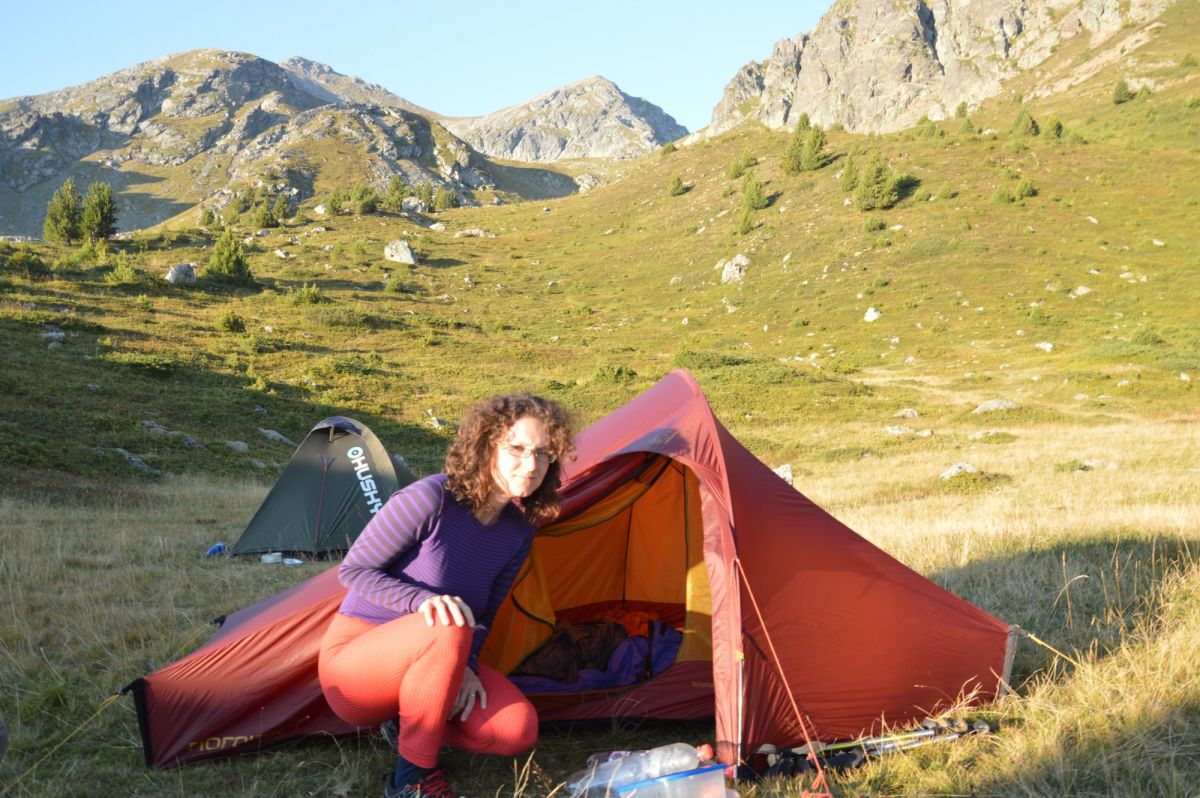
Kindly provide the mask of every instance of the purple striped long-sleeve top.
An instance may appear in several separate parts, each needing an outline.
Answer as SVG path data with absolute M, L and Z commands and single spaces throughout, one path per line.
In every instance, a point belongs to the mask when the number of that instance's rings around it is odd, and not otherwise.
M 533 528 L 515 504 L 509 504 L 493 524 L 485 526 L 445 488 L 446 474 L 438 474 L 419 480 L 392 495 L 359 535 L 339 567 L 339 580 L 348 590 L 339 612 L 377 625 L 417 611 L 422 601 L 437 595 L 458 595 L 471 607 L 476 623 L 468 666 L 477 671 L 477 658 L 495 615 L 530 550 Z

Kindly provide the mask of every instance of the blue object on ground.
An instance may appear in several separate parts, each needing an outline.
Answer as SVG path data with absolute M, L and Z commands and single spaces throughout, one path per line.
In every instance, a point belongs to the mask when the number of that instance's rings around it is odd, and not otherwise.
M 226 549 L 226 544 L 223 542 L 218 542 L 207 550 L 205 557 L 211 557 L 223 553 Z

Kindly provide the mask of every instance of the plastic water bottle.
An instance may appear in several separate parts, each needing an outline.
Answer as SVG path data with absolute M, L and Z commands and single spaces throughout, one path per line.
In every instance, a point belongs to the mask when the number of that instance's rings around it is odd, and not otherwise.
M 611 752 L 593 754 L 587 758 L 586 763 L 589 767 L 595 765 L 602 764 L 608 762 L 612 762 L 630 755 L 633 751 L 613 751 Z
M 567 793 L 570 798 L 598 798 L 628 784 L 697 768 L 701 761 L 712 757 L 712 748 L 704 744 L 700 749 L 685 743 L 674 743 L 647 750 L 632 752 L 616 759 L 594 762 L 587 768 L 572 775 L 566 782 Z

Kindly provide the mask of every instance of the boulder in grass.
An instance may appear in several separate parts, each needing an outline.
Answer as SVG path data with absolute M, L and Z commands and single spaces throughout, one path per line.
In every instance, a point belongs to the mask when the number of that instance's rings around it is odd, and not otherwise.
M 904 408 L 894 414 L 893 418 L 910 419 L 918 418 L 919 414 L 917 410 L 913 408 Z
M 978 473 L 978 469 L 968 462 L 961 462 L 952 466 L 940 475 L 940 479 L 945 480 L 949 480 L 961 475 Z
M 196 263 L 185 262 L 177 264 L 171 267 L 164 278 L 169 283 L 173 285 L 193 285 L 196 281 Z
M 292 441 L 280 433 L 272 429 L 262 428 L 258 428 L 259 433 L 267 439 L 293 449 L 297 448 L 297 444 Z
M 1003 411 L 1015 409 L 1019 406 L 1015 401 L 1003 399 L 992 399 L 984 402 L 977 406 L 972 412 L 974 414 Z
M 234 451 L 240 453 L 249 453 L 249 445 L 242 441 L 229 440 L 225 442 L 228 447 Z
M 721 276 L 720 280 L 722 284 L 734 282 L 741 282 L 745 276 L 747 268 L 750 264 L 750 259 L 745 255 L 739 252 L 732 260 L 726 261 L 722 261 L 719 265 L 721 269 Z
M 408 241 L 402 239 L 398 239 L 387 244 L 384 250 L 384 255 L 386 259 L 390 261 L 408 265 L 416 265 L 417 261 L 416 257 Z
M 874 307 L 869 307 L 864 315 L 863 320 L 866 322 L 873 322 L 881 318 L 883 314 Z
M 786 463 L 772 470 L 772 471 L 789 485 L 793 485 L 793 471 L 790 463 Z
M 1035 348 L 1041 351 L 1048 353 L 1052 352 L 1054 349 L 1054 344 L 1050 342 L 1045 341 L 1035 344 Z

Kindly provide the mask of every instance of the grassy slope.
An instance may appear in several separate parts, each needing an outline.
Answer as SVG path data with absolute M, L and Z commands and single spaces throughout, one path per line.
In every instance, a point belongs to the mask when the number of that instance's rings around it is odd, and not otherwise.
M 209 541 L 235 536 L 260 494 L 291 453 L 256 432 L 268 426 L 298 441 L 323 416 L 340 412 L 361 418 L 420 471 L 435 471 L 448 438 L 428 425 L 428 412 L 450 419 L 482 393 L 527 387 L 561 398 L 586 422 L 607 413 L 676 364 L 695 372 L 721 419 L 765 462 L 795 462 L 802 489 L 901 559 L 1003 617 L 1024 622 L 1088 662 L 1073 676 L 1030 647 L 1018 664 L 1023 700 L 997 710 L 1019 729 L 998 743 L 925 754 L 859 774 L 845 791 L 963 790 L 968 782 L 1007 795 L 1058 791 L 1184 794 L 1185 787 L 1157 789 L 1144 766 L 1122 782 L 1127 742 L 1176 780 L 1195 775 L 1187 746 L 1168 742 L 1195 732 L 1195 666 L 1169 659 L 1172 646 L 1193 650 L 1200 611 L 1183 575 L 1195 575 L 1195 380 L 1200 378 L 1196 205 L 1200 69 L 1180 66 L 1198 21 L 1195 1 L 1174 6 L 1139 58 L 1160 85 L 1152 96 L 1114 107 L 1110 92 L 1127 67 L 1112 64 L 1066 94 L 1024 104 L 1040 121 L 1058 114 L 1069 136 L 1017 139 L 1006 132 L 1019 109 L 1010 97 L 988 104 L 971 118 L 997 135 L 962 135 L 957 119 L 938 124 L 944 135 L 830 136 L 835 162 L 817 173 L 787 178 L 778 166 L 787 135 L 753 128 L 639 162 L 605 188 L 562 200 L 446 212 L 442 234 L 390 215 L 310 221 L 265 237 L 251 256 L 259 290 L 175 289 L 158 279 L 173 262 L 206 260 L 206 233 L 172 229 L 129 245 L 139 282 L 121 287 L 104 281 L 115 260 L 38 247 L 57 266 L 42 280 L 4 273 L 0 313 L 7 354 L 0 368 L 0 441 L 5 457 L 4 585 L 15 614 L 5 639 L 0 711 L 26 740 L 1 767 L 5 784 L 91 713 L 91 699 L 185 647 L 218 594 L 249 600 L 274 589 L 254 567 L 196 566 L 192 554 Z M 136 735 L 126 714 L 77 750 L 66 773 L 114 780 L 132 794 L 370 790 L 382 755 L 369 741 L 286 751 L 229 766 L 150 775 L 137 770 Z M 842 157 L 852 148 L 878 148 L 938 199 L 906 198 L 870 233 L 838 185 Z M 748 149 L 773 200 L 747 236 L 736 235 L 738 195 L 724 168 Z M 1139 693 L 1112 725 L 1093 726 L 1106 684 L 1184 682 L 1170 697 Z M 578 762 L 571 740 L 544 743 L 536 764 L 549 784 Z M 1069 625 L 1060 591 L 1070 581 L 1067 554 L 1078 559 L 1092 596 Z M 963 458 L 1004 479 L 948 490 L 935 475 Z M 903 406 L 917 407 L 932 438 L 893 438 L 882 429 Z M 399 236 L 412 239 L 424 263 L 412 270 L 382 261 L 383 244 Z M 753 261 L 742 284 L 721 286 L 714 264 L 741 251 Z M 1015 185 L 1019 176 L 1035 182 L 1039 195 L 1010 205 L 992 200 L 997 185 Z M 112 449 L 125 448 L 172 476 L 138 477 Z M 83 794 L 55 783 L 54 767 L 31 776 L 31 794 Z M 1120 465 L 1095 488 L 1078 466 L 1092 457 Z M 148 418 L 198 439 L 201 450 L 144 431 Z M 78 633 L 47 635 L 95 603 L 96 624 Z M 976 402 L 1012 398 L 1022 407 L 1000 415 L 971 415 Z M 39 337 L 46 322 L 67 331 L 66 347 L 49 352 Z M 513 779 L 489 763 L 476 790 L 491 792 Z M 1062 507 L 1080 523 L 1045 524 L 1046 507 Z M 225 331 L 218 318 L 232 311 L 245 322 L 245 332 Z M 453 231 L 476 225 L 497 237 L 453 239 Z M 1063 70 L 1086 64 L 1087 53 L 1063 49 Z M 101 546 L 89 529 L 131 529 Z M 1146 575 L 1121 598 L 1111 593 L 1132 572 Z M 692 187 L 680 197 L 666 195 L 675 173 Z M 318 285 L 321 303 L 302 302 L 304 284 Z M 622 747 L 620 734 L 580 746 Z M 225 440 L 250 442 L 250 456 L 234 453 Z M 82 696 L 73 689 L 81 662 L 88 674 Z M 861 319 L 871 305 L 885 314 L 871 325 Z M 330 229 L 287 244 L 317 223 Z M 129 615 L 149 592 L 153 609 Z M 972 432 L 1003 432 L 979 443 Z

